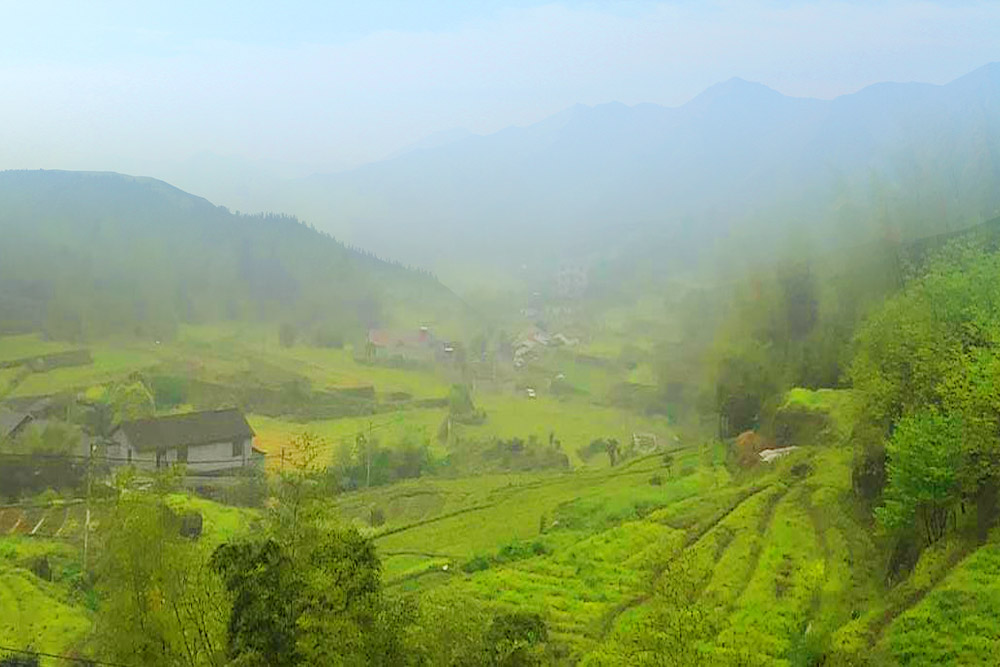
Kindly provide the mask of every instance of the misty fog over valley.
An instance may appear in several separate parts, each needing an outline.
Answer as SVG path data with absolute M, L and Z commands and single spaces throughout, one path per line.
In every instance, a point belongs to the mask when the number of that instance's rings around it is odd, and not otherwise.
M 0 35 L 0 381 L 0 666 L 586 665 L 711 666 L 998 665 L 1000 648 L 1000 6 L 984 1 L 611 2 L 604 0 L 323 3 L 93 3 L 44 2 L 9 8 Z

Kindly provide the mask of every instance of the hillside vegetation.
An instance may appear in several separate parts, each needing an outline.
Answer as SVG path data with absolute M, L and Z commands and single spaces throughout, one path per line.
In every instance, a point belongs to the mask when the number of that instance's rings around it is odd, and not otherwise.
M 431 326 L 459 333 L 475 319 L 467 307 L 431 276 L 357 252 L 287 215 L 238 215 L 159 181 L 107 173 L 44 171 L 10 171 L 0 173 L 0 294 L 0 326 L 8 332 L 43 329 L 52 338 L 76 340 L 114 335 L 164 340 L 174 337 L 178 324 L 235 321 L 285 322 L 301 335 L 333 341 L 360 336 L 365 329 L 382 325 Z
M 440 353 L 421 355 L 400 342 L 379 349 L 365 336 L 324 345 L 295 314 L 296 299 L 234 319 L 178 320 L 162 339 L 143 332 L 59 336 L 56 328 L 0 336 L 0 397 L 6 416 L 36 409 L 37 421 L 0 443 L 0 599 L 12 612 L 0 628 L 0 646 L 131 665 L 871 665 L 992 664 L 1000 569 L 1000 456 L 996 436 L 1000 415 L 1000 224 L 996 221 L 956 234 L 767 263 L 746 279 L 643 293 L 623 302 L 602 291 L 555 298 L 542 293 L 497 326 L 435 344 Z M 120 420 L 233 406 L 243 409 L 268 460 L 262 469 L 200 479 L 180 465 L 165 470 L 111 469 L 100 445 Z M 379 290 L 407 270 L 372 262 Z M 100 297 L 125 304 L 133 293 L 116 287 Z

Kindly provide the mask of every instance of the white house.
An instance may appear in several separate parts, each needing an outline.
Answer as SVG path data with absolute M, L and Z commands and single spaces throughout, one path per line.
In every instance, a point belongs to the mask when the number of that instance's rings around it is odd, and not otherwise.
M 264 463 L 264 453 L 253 447 L 254 432 L 239 409 L 224 409 L 126 421 L 118 425 L 112 433 L 107 455 L 114 465 L 134 465 L 139 468 L 154 469 L 180 463 L 186 464 L 188 471 L 195 473 L 216 473 Z

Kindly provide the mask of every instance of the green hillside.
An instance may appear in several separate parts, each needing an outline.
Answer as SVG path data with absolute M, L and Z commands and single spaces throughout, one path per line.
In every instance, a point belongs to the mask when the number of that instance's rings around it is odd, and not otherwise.
M 0 626 L 0 646 L 130 664 L 673 665 L 872 665 L 993 664 L 1000 593 L 1000 457 L 996 436 L 1000 415 L 1000 263 L 995 222 L 953 235 L 770 264 L 736 283 L 670 284 L 622 299 L 603 291 L 571 298 L 539 294 L 518 315 L 498 311 L 494 328 L 474 328 L 464 305 L 429 277 L 354 252 L 292 220 L 235 216 L 153 182 L 103 175 L 56 176 L 109 182 L 194 212 L 174 226 L 204 235 L 185 256 L 183 236 L 160 239 L 168 218 L 139 219 L 143 207 L 122 194 L 118 212 L 96 208 L 65 182 L 32 207 L 53 217 L 37 231 L 13 220 L 27 219 L 29 186 L 9 195 L 3 219 L 38 266 L 16 265 L 17 280 L 1 282 L 10 332 L 0 333 L 0 402 L 5 420 L 37 408 L 37 424 L 0 441 L 0 603 L 11 612 Z M 100 446 L 85 464 L 84 435 L 99 443 L 119 419 L 235 407 L 242 409 L 267 460 L 261 470 L 205 479 L 178 468 L 153 472 L 104 466 Z M 447 355 L 407 356 L 406 345 L 374 351 L 360 335 L 370 324 L 413 328 L 427 322 L 456 332 Z M 283 278 L 254 284 L 240 262 L 262 259 Z M 189 310 L 180 310 L 189 275 L 199 282 Z M 382 315 L 366 320 L 358 304 L 376 300 Z M 115 241 L 105 245 L 80 234 L 102 234 L 106 223 Z M 75 210 L 61 209 L 59 191 L 72 194 Z
M 6 331 L 44 329 L 51 337 L 76 340 L 113 334 L 165 339 L 173 336 L 179 323 L 203 323 L 235 320 L 285 322 L 309 336 L 325 335 L 329 339 L 349 337 L 368 327 L 398 325 L 413 328 L 423 324 L 457 334 L 475 318 L 468 308 L 430 275 L 410 270 L 349 248 L 292 217 L 281 215 L 239 215 L 156 180 L 110 173 L 45 171 L 9 171 L 0 173 L 0 321 Z

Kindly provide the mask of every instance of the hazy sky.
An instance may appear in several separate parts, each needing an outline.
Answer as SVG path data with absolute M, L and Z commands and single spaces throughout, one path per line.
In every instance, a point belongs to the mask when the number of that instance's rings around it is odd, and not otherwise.
M 538 120 L 575 103 L 628 102 L 682 103 L 711 84 L 735 76 L 760 81 L 786 94 L 829 98 L 881 80 L 945 82 L 1000 57 L 1000 2 L 835 1 L 657 2 L 619 0 L 590 2 L 359 0 L 335 2 L 165 0 L 151 8 L 147 2 L 32 2 L 0 3 L 0 168 L 34 167 L 129 170 L 133 165 L 184 160 L 202 152 L 330 170 L 378 158 L 435 131 L 459 127 L 482 133 Z

